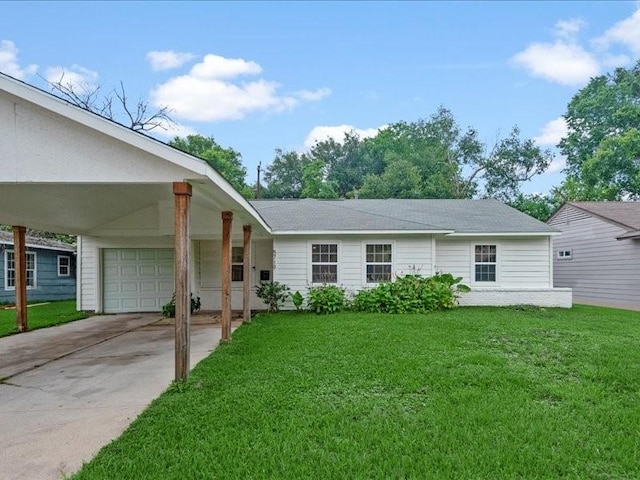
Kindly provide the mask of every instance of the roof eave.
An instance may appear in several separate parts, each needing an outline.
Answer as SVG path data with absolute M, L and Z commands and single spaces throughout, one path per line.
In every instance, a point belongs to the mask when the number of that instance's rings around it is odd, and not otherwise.
M 272 235 L 282 236 L 303 235 L 311 235 L 315 236 L 322 235 L 397 235 L 442 234 L 450 234 L 454 232 L 453 230 L 310 230 L 288 231 L 271 230 Z
M 518 237 L 545 236 L 557 236 L 562 234 L 562 232 L 556 231 L 551 231 L 547 232 L 457 232 L 446 235 L 449 237 L 501 237 L 505 236 Z

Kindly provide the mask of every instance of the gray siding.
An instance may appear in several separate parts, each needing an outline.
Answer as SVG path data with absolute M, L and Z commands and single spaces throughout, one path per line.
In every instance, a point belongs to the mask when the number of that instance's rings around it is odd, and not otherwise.
M 76 295 L 76 266 L 75 255 L 71 252 L 66 252 L 46 249 L 42 249 L 30 247 L 26 250 L 36 253 L 36 287 L 27 289 L 27 299 L 29 302 L 74 299 Z M 13 250 L 13 246 L 4 246 L 0 259 L 0 302 L 14 303 L 15 299 L 15 289 L 5 289 L 5 255 L 4 250 Z M 70 271 L 70 276 L 66 277 L 62 277 L 58 276 L 57 264 L 57 259 L 59 255 L 70 257 L 71 262 Z
M 573 289 L 574 302 L 622 308 L 640 309 L 640 240 L 616 240 L 617 236 L 625 233 L 625 229 L 584 212 L 567 204 L 548 222 L 563 232 L 561 236 L 554 238 L 553 256 L 554 260 L 554 287 L 569 287 Z M 558 259 L 557 251 L 571 249 L 572 259 Z

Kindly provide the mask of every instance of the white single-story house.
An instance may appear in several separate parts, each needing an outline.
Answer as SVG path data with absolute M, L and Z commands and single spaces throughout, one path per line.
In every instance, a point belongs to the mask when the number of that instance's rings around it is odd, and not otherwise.
M 564 203 L 546 222 L 563 233 L 554 243 L 554 284 L 572 289 L 575 302 L 603 306 L 640 310 L 640 202 L 621 202 L 609 201 L 605 202 L 586 201 Z
M 201 296 L 203 309 L 222 309 L 222 340 L 229 339 L 231 308 L 242 309 L 247 318 L 252 308 L 264 307 L 252 288 L 261 280 L 272 279 L 302 292 L 311 284 L 336 282 L 353 291 L 403 273 L 447 271 L 462 276 L 473 291 L 461 299 L 462 304 L 488 305 L 527 304 L 570 307 L 571 290 L 553 288 L 553 238 L 559 231 L 495 201 L 438 200 L 247 201 L 216 171 L 201 160 L 0 73 L 0 223 L 13 226 L 16 249 L 16 317 L 26 316 L 26 288 L 25 227 L 77 235 L 77 300 L 79 309 L 105 313 L 157 311 L 176 293 L 176 378 L 185 378 L 188 354 L 189 294 Z
M 495 200 L 318 200 L 304 199 L 300 200 L 262 200 L 250 202 L 271 228 L 271 237 L 262 248 L 269 258 L 260 268 L 268 265 L 273 272 L 273 278 L 304 294 L 309 286 L 333 282 L 353 292 L 412 272 L 430 276 L 440 271 L 463 277 L 463 282 L 472 288 L 470 292 L 461 296 L 460 303 L 464 305 L 501 305 L 528 304 L 571 307 L 571 290 L 553 288 L 552 241 L 559 231 Z

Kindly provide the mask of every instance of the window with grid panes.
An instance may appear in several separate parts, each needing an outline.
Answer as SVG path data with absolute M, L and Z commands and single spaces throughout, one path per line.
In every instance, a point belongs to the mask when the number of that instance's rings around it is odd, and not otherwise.
M 496 245 L 475 245 L 475 282 L 496 282 L 497 249 Z
M 243 274 L 244 266 L 243 268 L 244 252 L 244 247 L 232 247 L 232 254 L 231 277 L 232 281 L 243 281 Z
M 392 244 L 366 244 L 366 279 L 367 283 L 378 283 L 391 281 L 392 263 Z
M 312 283 L 337 283 L 338 259 L 338 244 L 312 244 L 311 249 L 311 259 Z
M 15 256 L 13 251 L 7 250 L 5 253 L 5 289 L 15 289 L 16 283 Z M 36 284 L 36 252 L 26 252 L 26 284 L 27 288 L 35 288 Z

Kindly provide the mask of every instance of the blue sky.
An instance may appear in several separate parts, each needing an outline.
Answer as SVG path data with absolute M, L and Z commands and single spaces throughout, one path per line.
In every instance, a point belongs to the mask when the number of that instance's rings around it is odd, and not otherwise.
M 46 89 L 43 78 L 56 78 L 64 70 L 65 78 L 78 84 L 101 85 L 106 92 L 122 79 L 129 96 L 172 107 L 179 127 L 158 137 L 194 132 L 213 136 L 222 146 L 229 146 L 242 153 L 250 182 L 255 180 L 257 163 L 270 164 L 276 148 L 300 150 L 329 134 L 341 138 L 343 130 L 353 128 L 368 136 L 385 124 L 429 117 L 441 105 L 450 109 L 462 127 L 474 126 L 488 146 L 518 124 L 524 137 L 533 137 L 545 148 L 554 146 L 563 133 L 561 118 L 571 97 L 594 76 L 636 62 L 640 55 L 640 4 L 633 2 L 154 2 L 4 2 L 0 4 L 0 71 Z M 549 172 L 524 187 L 525 192 L 544 192 L 561 181 L 563 160 L 558 156 Z

